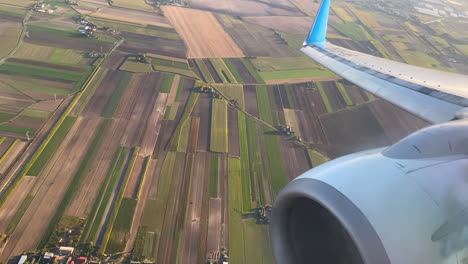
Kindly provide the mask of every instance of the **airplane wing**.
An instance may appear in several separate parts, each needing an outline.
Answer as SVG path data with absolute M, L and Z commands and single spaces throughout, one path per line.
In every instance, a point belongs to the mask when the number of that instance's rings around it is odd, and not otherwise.
M 331 0 L 323 0 L 310 33 L 307 38 L 301 51 L 319 63 L 347 80 L 380 97 L 432 123 L 440 123 L 456 119 L 468 118 L 468 76 L 414 66 L 377 57 L 340 47 L 326 42 L 326 32 Z

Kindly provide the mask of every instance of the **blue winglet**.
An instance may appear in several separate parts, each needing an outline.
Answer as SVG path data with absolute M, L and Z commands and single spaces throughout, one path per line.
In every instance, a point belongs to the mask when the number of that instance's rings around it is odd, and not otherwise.
M 323 0 L 319 10 L 315 19 L 315 21 L 309 34 L 304 44 L 306 45 L 309 44 L 323 45 L 326 41 L 326 37 L 328 22 L 329 12 L 330 8 L 331 0 Z

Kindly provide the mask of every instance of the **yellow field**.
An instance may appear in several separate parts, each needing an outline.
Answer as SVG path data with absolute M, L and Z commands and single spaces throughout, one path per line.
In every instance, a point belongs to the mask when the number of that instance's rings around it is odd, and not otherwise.
M 332 8 L 334 12 L 335 12 L 337 16 L 341 18 L 342 20 L 351 22 L 355 21 L 353 19 L 343 8 L 334 6 L 333 8 Z
M 111 2 L 112 6 L 114 6 L 132 9 L 147 11 L 154 11 L 154 8 L 151 6 L 147 4 L 146 4 L 144 0 L 112 0 Z
M 356 8 L 352 7 L 350 7 L 350 9 L 358 18 L 361 22 L 367 26 L 378 29 L 382 27 L 376 20 L 372 14 L 370 13 L 358 10 Z
M 48 61 L 53 63 L 62 64 L 79 64 L 83 58 L 83 54 L 76 50 L 57 48 L 27 43 L 23 43 L 17 51 L 15 52 L 14 57 L 28 59 L 43 61 Z
M 26 7 L 30 6 L 36 1 L 30 0 L 0 0 L 1 5 L 2 4 L 5 4 L 17 6 Z
M 2 58 L 8 55 L 10 51 L 12 51 L 16 46 L 18 42 L 18 40 L 21 34 L 21 29 L 18 24 L 18 26 L 12 26 L 7 28 L 2 32 L 0 32 L 0 43 L 2 43 L 0 50 L 0 58 Z
M 241 50 L 234 41 L 224 30 L 214 15 L 209 12 L 185 8 L 170 6 L 163 6 L 162 9 L 164 13 L 176 30 L 186 42 L 188 49 L 188 58 L 204 58 L 227 57 L 243 57 L 245 56 Z

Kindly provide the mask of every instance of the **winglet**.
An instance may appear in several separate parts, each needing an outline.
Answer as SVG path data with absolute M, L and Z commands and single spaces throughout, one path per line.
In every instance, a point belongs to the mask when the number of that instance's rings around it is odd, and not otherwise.
M 323 45 L 326 41 L 326 37 L 328 22 L 331 0 L 323 0 L 320 7 L 311 30 L 304 44 L 305 45 L 312 44 L 319 45 Z

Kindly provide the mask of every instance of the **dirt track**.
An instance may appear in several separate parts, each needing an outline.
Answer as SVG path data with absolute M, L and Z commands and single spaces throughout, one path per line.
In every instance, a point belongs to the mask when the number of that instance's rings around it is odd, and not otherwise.
M 244 54 L 233 40 L 224 30 L 217 20 L 215 16 L 209 12 L 191 9 L 167 6 L 163 6 L 162 9 L 172 24 L 185 41 L 188 47 L 188 57 L 193 58 L 231 57 L 244 57 Z

